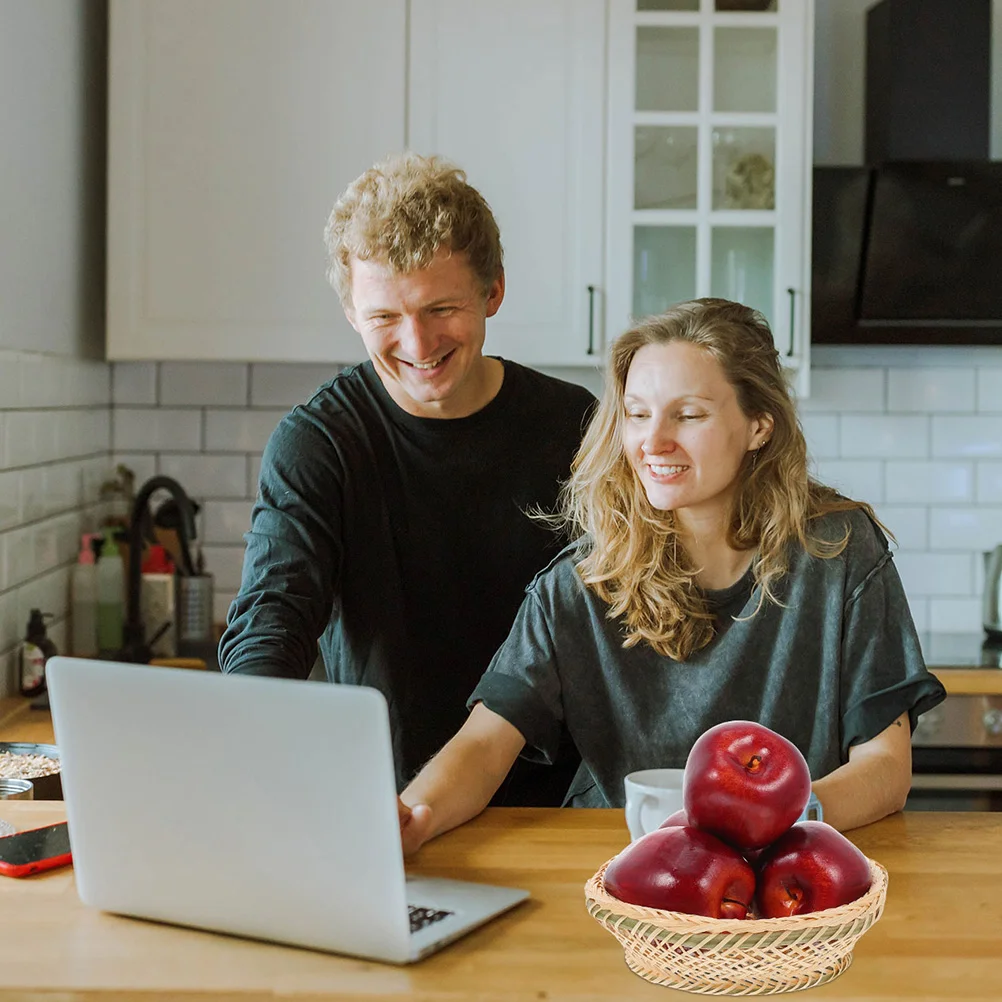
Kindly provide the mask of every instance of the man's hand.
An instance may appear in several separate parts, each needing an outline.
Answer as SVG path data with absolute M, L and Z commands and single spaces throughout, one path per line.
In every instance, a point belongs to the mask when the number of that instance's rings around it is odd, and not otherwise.
M 398 796 L 398 813 L 403 851 L 405 857 L 413 855 L 430 836 L 431 828 L 431 808 L 423 804 L 418 804 L 411 808 L 404 804 Z

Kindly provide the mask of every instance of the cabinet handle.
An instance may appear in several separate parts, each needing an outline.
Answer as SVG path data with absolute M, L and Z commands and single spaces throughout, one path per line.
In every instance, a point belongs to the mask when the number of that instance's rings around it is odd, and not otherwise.
M 588 285 L 587 288 L 589 297 L 588 320 L 588 342 L 587 355 L 594 355 L 594 299 L 596 290 L 594 285 Z
M 794 288 L 790 287 L 787 291 L 789 295 L 789 305 L 790 309 L 789 320 L 789 324 L 790 338 L 787 354 L 788 358 L 794 354 L 795 338 L 795 306 L 796 292 Z

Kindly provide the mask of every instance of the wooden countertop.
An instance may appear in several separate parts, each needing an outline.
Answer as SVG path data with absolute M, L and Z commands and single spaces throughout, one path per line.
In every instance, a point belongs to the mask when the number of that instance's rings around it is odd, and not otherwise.
M 532 900 L 416 965 L 397 967 L 108 915 L 84 907 L 77 897 L 70 868 L 20 880 L 0 877 L 0 997 L 73 1002 L 179 999 L 189 1002 L 246 1002 L 280 995 L 294 999 L 441 1000 L 489 999 L 498 1002 L 693 998 L 648 984 L 626 969 L 619 944 L 584 911 L 584 880 L 628 841 L 620 810 L 491 809 L 469 824 L 426 846 L 413 866 L 414 871 L 522 886 L 530 890 Z M 997 1000 L 1002 989 L 1002 814 L 904 813 L 851 833 L 859 848 L 888 867 L 890 882 L 884 917 L 858 942 L 852 967 L 835 982 L 810 990 L 810 998 L 856 1002 L 860 1000 Z M 22 829 L 61 819 L 60 803 L 4 802 L 0 815 Z

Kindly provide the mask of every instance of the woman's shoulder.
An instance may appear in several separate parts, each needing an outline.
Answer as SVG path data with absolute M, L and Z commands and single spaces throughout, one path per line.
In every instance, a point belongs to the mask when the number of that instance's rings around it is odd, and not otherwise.
M 822 543 L 839 543 L 845 538 L 849 549 L 884 553 L 888 548 L 888 539 L 882 528 L 868 508 L 863 506 L 851 506 L 852 502 L 845 498 L 835 497 L 833 503 L 846 502 L 845 508 L 826 511 L 812 519 L 808 526 L 808 535 Z
M 565 598 L 581 595 L 587 591 L 578 569 L 578 565 L 591 549 L 590 537 L 584 536 L 568 544 L 552 558 L 550 562 L 537 573 L 526 589 L 527 594 L 533 594 L 542 601 L 549 601 L 556 597 Z

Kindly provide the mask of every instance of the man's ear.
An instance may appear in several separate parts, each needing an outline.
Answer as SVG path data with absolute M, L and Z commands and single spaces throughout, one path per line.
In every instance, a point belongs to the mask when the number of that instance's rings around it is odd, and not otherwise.
M 486 316 L 491 317 L 496 314 L 504 298 L 505 284 L 505 277 L 503 268 L 488 291 L 486 303 Z

